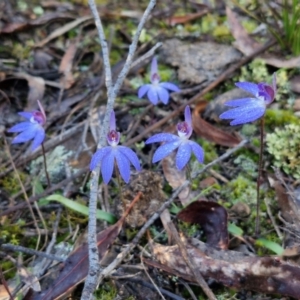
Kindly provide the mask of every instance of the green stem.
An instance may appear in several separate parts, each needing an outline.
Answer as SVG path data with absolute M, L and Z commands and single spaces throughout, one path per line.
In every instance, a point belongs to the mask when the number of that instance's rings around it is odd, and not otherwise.
M 44 143 L 42 143 L 41 146 L 42 146 L 42 150 L 44 165 L 45 172 L 47 180 L 48 186 L 49 189 L 51 186 L 50 178 L 47 170 L 46 156 L 45 153 Z
M 256 215 L 256 219 L 255 232 L 256 236 L 259 236 L 260 228 L 260 186 L 260 182 L 262 175 L 262 163 L 263 159 L 264 139 L 264 116 L 263 116 L 260 121 L 260 148 L 259 159 L 258 168 L 257 187 L 256 185 L 257 197 Z

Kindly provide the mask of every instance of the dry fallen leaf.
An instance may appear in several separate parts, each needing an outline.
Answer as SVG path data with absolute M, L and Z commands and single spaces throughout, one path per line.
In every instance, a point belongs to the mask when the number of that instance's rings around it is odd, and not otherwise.
M 227 20 L 228 20 L 231 32 L 236 41 L 233 43 L 234 47 L 238 49 L 240 51 L 246 56 L 250 55 L 262 46 L 252 38 L 250 36 L 241 24 L 238 19 L 236 14 L 228 7 L 226 7 Z
M 207 241 L 207 245 L 221 249 L 228 249 L 228 236 L 227 223 L 228 215 L 226 209 L 222 206 L 215 202 L 208 201 L 204 200 L 199 200 L 194 202 L 193 202 L 181 211 L 177 216 L 182 221 L 195 224 L 199 224 L 204 231 Z
M 290 69 L 294 68 L 299 67 L 300 63 L 300 56 L 291 58 L 292 59 L 286 59 L 283 57 L 272 57 L 269 55 L 263 55 L 259 58 L 263 59 L 266 64 L 273 66 L 277 68 L 281 68 Z
M 0 34 L 3 33 L 7 34 L 14 33 L 26 30 L 32 27 L 37 26 L 43 25 L 53 20 L 60 19 L 73 19 L 74 17 L 69 14 L 61 12 L 56 12 L 54 13 L 46 13 L 44 14 L 40 17 L 36 19 L 22 22 L 9 23 L 4 26 L 0 32 Z
M 221 130 L 207 122 L 203 119 L 201 118 L 200 113 L 204 110 L 207 103 L 206 101 L 202 101 L 197 104 L 197 106 L 193 111 L 192 119 L 193 127 L 194 130 L 197 135 L 211 142 L 213 142 L 219 145 L 230 147 L 234 147 L 238 145 L 240 143 L 240 139 L 234 136 L 233 135 Z
M 60 64 L 59 69 L 59 70 L 63 75 L 60 81 L 64 89 L 68 89 L 73 85 L 75 80 L 74 79 L 72 72 L 73 60 L 75 56 L 77 48 L 77 44 L 75 43 L 70 43 L 70 44 L 63 57 Z
M 24 73 L 12 73 L 12 75 L 18 78 L 24 79 L 27 80 L 29 88 L 29 92 L 27 98 L 27 103 L 26 110 L 32 110 L 36 108 L 36 101 L 38 100 L 42 100 L 44 95 L 45 89 L 45 82 L 43 78 L 41 77 L 32 76 L 28 74 Z
M 49 36 L 38 43 L 35 44 L 35 47 L 42 47 L 50 41 L 62 35 L 86 21 L 93 19 L 93 17 L 91 16 L 85 16 L 83 17 L 77 18 L 77 19 L 71 22 L 64 25 L 65 26 L 60 27 L 52 32 Z
M 184 24 L 190 22 L 199 18 L 207 14 L 210 11 L 207 9 L 203 9 L 205 10 L 196 13 L 192 13 L 180 16 L 173 16 L 169 18 L 168 17 L 167 23 L 168 25 L 173 26 L 180 24 Z
M 45 82 L 43 78 L 41 77 L 36 77 L 28 75 L 26 77 L 29 87 L 29 92 L 27 98 L 28 103 L 27 106 L 27 107 L 30 111 L 32 107 L 36 107 L 36 101 L 38 100 L 42 100 L 44 95 L 45 89 Z

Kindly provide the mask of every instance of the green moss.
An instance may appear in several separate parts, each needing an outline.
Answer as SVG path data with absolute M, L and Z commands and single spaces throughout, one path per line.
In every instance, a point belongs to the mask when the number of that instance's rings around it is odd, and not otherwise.
M 19 245 L 19 242 L 23 235 L 23 229 L 20 227 L 25 224 L 23 220 L 20 220 L 16 223 L 12 224 L 7 220 L 1 227 L 1 237 L 4 241 L 6 243 L 10 243 L 15 245 Z
M 5 278 L 6 280 L 10 279 L 14 277 L 16 273 L 15 272 L 15 265 L 12 261 L 8 260 L 1 260 L 0 264 L 1 266 L 1 271 L 5 274 Z
M 185 233 L 188 237 L 192 237 L 196 235 L 201 229 L 199 225 L 197 224 L 193 224 L 185 222 L 179 221 L 178 224 L 179 230 Z
M 15 172 L 13 172 L 2 178 L 0 178 L 0 186 L 1 186 L 11 195 L 12 195 L 20 191 L 20 184 Z M 18 171 L 20 178 L 22 182 L 26 182 L 27 178 L 27 176 L 25 173 Z M 1 169 L 0 171 L 1 173 Z
M 275 126 L 279 126 L 281 127 L 286 124 L 291 124 L 300 125 L 300 121 L 298 117 L 296 117 L 292 111 L 286 110 L 267 109 L 266 111 L 265 118 L 265 124 L 267 127 L 271 127 L 272 132 L 273 131 Z
M 102 285 L 101 285 L 99 289 L 96 290 L 95 295 L 96 299 L 99 300 L 112 300 L 117 298 L 117 290 L 115 286 L 111 283 L 106 283 Z
M 273 163 L 275 167 L 282 169 L 287 175 L 291 175 L 296 179 L 300 179 L 300 125 L 288 124 L 282 129 L 277 128 L 274 133 L 267 134 L 266 139 L 267 147 L 267 151 L 272 155 L 274 159 Z
M 205 163 L 211 162 L 212 161 L 219 157 L 218 156 L 215 146 L 215 144 L 208 141 L 204 139 L 199 138 L 195 141 L 199 144 L 200 144 L 204 151 L 205 155 Z
M 243 154 L 241 154 L 234 160 L 234 164 L 235 164 L 244 172 L 249 176 L 253 178 L 256 178 L 257 176 L 257 163 L 247 156 Z
M 247 179 L 246 177 L 240 174 L 237 178 L 233 180 L 226 184 L 222 191 L 221 189 L 221 194 L 222 196 L 227 198 L 230 203 L 234 204 L 240 201 L 241 202 L 248 203 L 246 204 L 252 205 L 256 203 L 256 183 L 252 180 Z

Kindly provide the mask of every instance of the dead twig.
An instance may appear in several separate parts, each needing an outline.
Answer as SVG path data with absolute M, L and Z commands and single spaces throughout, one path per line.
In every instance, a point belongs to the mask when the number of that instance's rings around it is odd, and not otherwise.
M 207 284 L 199 270 L 193 259 L 188 253 L 186 249 L 184 244 L 188 244 L 184 236 L 180 237 L 177 230 L 172 222 L 169 222 L 168 225 L 171 231 L 172 235 L 176 242 L 182 256 L 185 262 L 188 266 L 190 268 L 191 272 L 194 276 L 195 279 L 206 295 L 210 300 L 215 300 L 217 299 Z

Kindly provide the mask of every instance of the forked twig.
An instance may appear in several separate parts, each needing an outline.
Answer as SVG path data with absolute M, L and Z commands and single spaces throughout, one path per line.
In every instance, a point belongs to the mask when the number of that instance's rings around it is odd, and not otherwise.
M 102 49 L 104 67 L 105 71 L 105 80 L 108 99 L 107 98 L 106 113 L 101 128 L 100 137 L 98 145 L 98 149 L 104 147 L 106 142 L 106 137 L 109 125 L 109 119 L 112 111 L 116 97 L 122 84 L 130 69 L 137 46 L 140 34 L 150 14 L 156 3 L 156 0 L 150 0 L 150 1 L 141 19 L 136 32 L 132 40 L 126 61 L 114 85 L 113 86 L 111 68 L 109 60 L 109 51 L 100 17 L 94 0 L 89 0 L 89 5 L 95 20 Z M 81 298 L 83 300 L 91 299 L 97 284 L 97 279 L 99 272 L 99 263 L 97 243 L 96 236 L 97 232 L 96 227 L 96 213 L 97 205 L 98 183 L 100 171 L 100 165 L 98 165 L 91 174 L 91 179 L 89 209 L 88 239 L 89 257 L 89 271 L 85 283 Z

